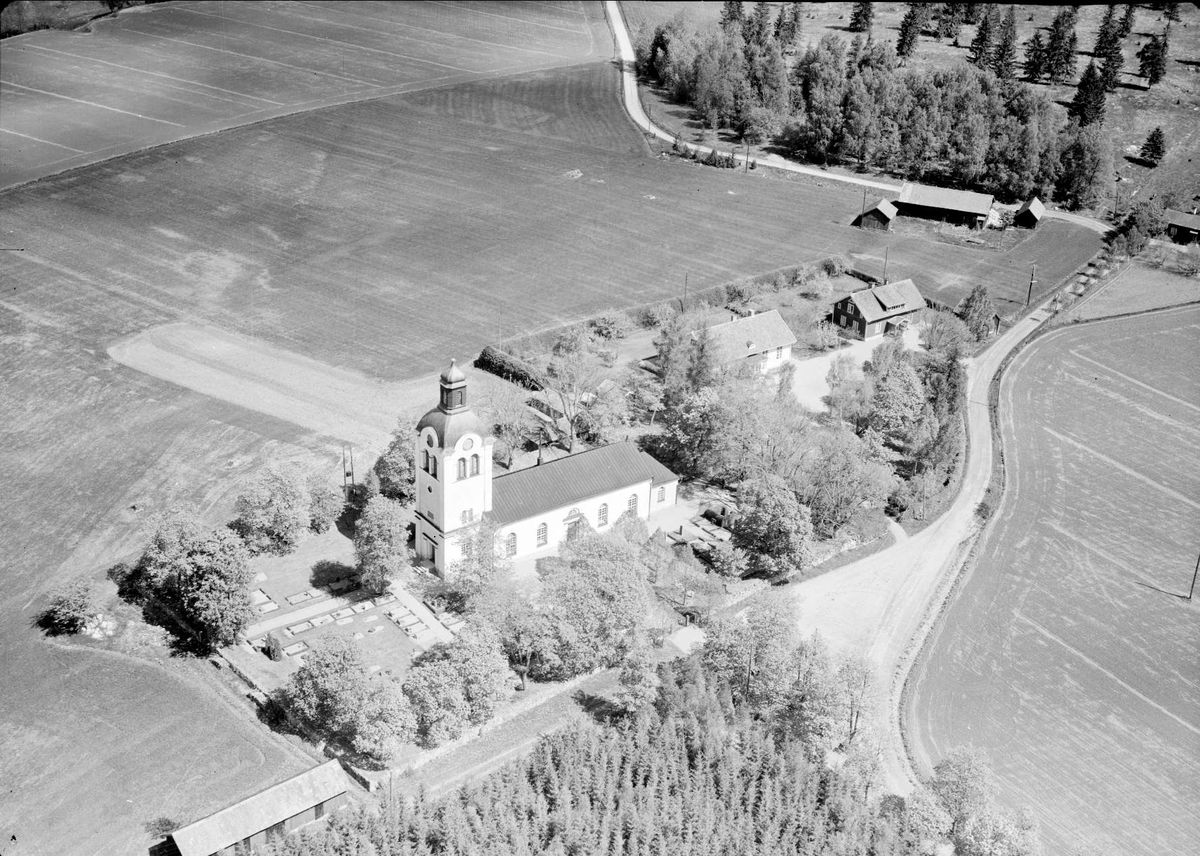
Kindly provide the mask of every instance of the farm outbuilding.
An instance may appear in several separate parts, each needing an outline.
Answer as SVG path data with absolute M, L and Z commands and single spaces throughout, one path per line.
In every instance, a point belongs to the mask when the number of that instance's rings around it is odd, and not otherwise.
M 269 837 L 282 836 L 306 824 L 322 818 L 348 801 L 348 781 L 338 761 L 331 760 L 258 793 L 171 833 L 170 838 L 182 856 L 229 856 L 265 845 Z
M 926 306 L 926 302 L 911 279 L 906 279 L 895 283 L 877 286 L 855 292 L 835 303 L 832 315 L 835 324 L 842 328 L 853 332 L 858 338 L 867 339 L 877 337 L 909 321 Z
M 890 230 L 893 222 L 898 212 L 895 204 L 885 199 L 880 199 L 876 204 L 861 214 L 858 225 L 863 228 L 879 230 Z
M 1045 213 L 1045 206 L 1038 197 L 1034 196 L 1024 203 L 1014 216 L 1013 224 L 1019 227 L 1033 229 L 1039 224 Z
M 1187 244 L 1196 243 L 1200 238 L 1200 217 L 1194 210 L 1191 214 L 1168 208 L 1165 212 L 1167 223 L 1166 233 L 1171 240 L 1179 244 Z
M 993 202 L 993 196 L 977 193 L 905 183 L 895 204 L 900 215 L 935 220 L 979 229 L 985 227 Z

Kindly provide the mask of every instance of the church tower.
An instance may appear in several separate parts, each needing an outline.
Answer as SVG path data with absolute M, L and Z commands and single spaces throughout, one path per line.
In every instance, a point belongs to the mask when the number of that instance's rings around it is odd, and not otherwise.
M 444 577 L 446 568 L 461 558 L 460 537 L 492 509 L 492 452 L 494 441 L 466 401 L 467 378 L 452 360 L 450 366 L 440 377 L 440 397 L 438 405 L 421 419 L 416 428 L 416 550 L 419 558 L 431 563 L 438 574 Z

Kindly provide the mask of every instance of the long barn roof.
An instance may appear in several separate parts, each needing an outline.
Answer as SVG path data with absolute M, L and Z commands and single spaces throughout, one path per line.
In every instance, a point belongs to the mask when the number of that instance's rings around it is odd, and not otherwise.
M 991 209 L 993 201 L 992 196 L 972 192 L 905 183 L 897 203 L 902 206 L 906 204 L 916 206 L 968 213 L 980 216 L 987 216 Z
M 209 856 L 348 790 L 348 782 L 338 760 L 330 760 L 173 832 L 171 836 L 182 856 Z
M 496 477 L 493 481 L 492 518 L 501 525 L 526 519 L 561 508 L 567 508 L 586 499 L 625 488 L 635 487 L 648 482 L 656 486 L 678 480 L 677 476 L 651 456 L 630 443 L 615 443 Z

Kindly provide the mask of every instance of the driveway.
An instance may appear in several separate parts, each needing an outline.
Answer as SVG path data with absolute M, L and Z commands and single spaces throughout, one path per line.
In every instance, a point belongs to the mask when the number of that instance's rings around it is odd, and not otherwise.
M 855 367 L 860 370 L 864 362 L 870 359 L 872 350 L 884 341 L 885 337 L 875 337 L 868 340 L 848 340 L 838 350 L 815 356 L 797 356 L 794 350 L 792 358 L 796 371 L 793 381 L 793 390 L 801 405 L 812 411 L 824 412 L 827 408 L 824 398 L 831 392 L 826 378 L 834 360 L 843 355 L 849 355 L 854 361 Z M 921 348 L 919 331 L 913 326 L 903 333 L 903 340 L 908 350 L 917 350 Z

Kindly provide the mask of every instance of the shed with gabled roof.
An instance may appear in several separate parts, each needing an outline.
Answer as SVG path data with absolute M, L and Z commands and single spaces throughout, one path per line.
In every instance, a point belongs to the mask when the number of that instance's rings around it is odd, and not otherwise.
M 926 302 L 911 279 L 907 279 L 894 283 L 882 285 L 852 293 L 835 304 L 832 315 L 835 324 L 844 329 L 852 331 L 858 338 L 866 339 L 882 335 L 890 329 L 901 326 L 926 307 Z
M 972 192 L 905 183 L 895 205 L 901 215 L 918 217 L 963 225 L 973 228 L 981 228 L 985 225 L 993 203 L 993 196 Z
M 889 231 L 898 212 L 896 205 L 887 199 L 880 199 L 875 205 L 863 212 L 859 219 L 858 225 L 863 228 Z
M 1035 228 L 1044 216 L 1045 208 L 1038 196 L 1034 196 L 1023 203 L 1015 215 L 1013 221 L 1013 225 L 1024 228 Z
M 171 833 L 170 838 L 182 856 L 233 856 L 239 847 L 245 849 L 263 846 L 269 837 L 281 836 L 322 817 L 347 802 L 348 780 L 338 761 L 331 760 L 271 787 Z
M 1165 212 L 1167 223 L 1167 234 L 1175 243 L 1184 244 L 1196 243 L 1200 239 L 1200 217 L 1195 212 L 1191 214 L 1168 208 Z

